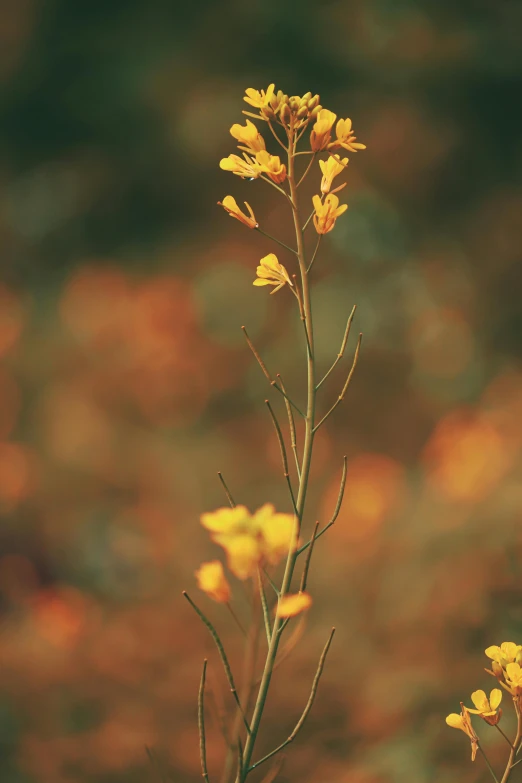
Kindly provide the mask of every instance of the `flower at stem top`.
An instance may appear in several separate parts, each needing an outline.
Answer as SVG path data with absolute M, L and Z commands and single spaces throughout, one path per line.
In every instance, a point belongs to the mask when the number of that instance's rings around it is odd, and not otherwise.
M 221 169 L 228 171 L 244 179 L 254 179 L 260 176 L 261 170 L 254 160 L 245 154 L 243 159 L 234 153 L 225 158 L 221 159 L 220 164 L 219 163 Z
M 337 196 L 330 193 L 326 197 L 323 203 L 317 194 L 312 198 L 315 211 L 313 220 L 317 233 L 321 234 L 325 234 L 331 231 L 335 225 L 336 219 L 348 209 L 348 205 L 344 204 L 339 207 L 339 200 Z
M 237 219 L 251 229 L 257 228 L 259 224 L 257 222 L 252 209 L 246 201 L 245 204 L 250 214 L 250 217 L 241 211 L 233 197 L 229 195 L 224 198 L 222 202 L 218 202 L 228 213 L 232 217 Z
M 286 179 L 286 166 L 280 162 L 279 156 L 274 156 L 270 154 L 265 150 L 261 150 L 256 155 L 256 161 L 259 171 L 266 174 L 278 185 Z
M 198 581 L 198 587 L 210 597 L 214 600 L 221 603 L 227 603 L 230 601 L 231 593 L 229 584 L 225 576 L 222 563 L 218 560 L 203 563 L 195 574 Z
M 330 155 L 327 161 L 319 160 L 319 163 L 323 176 L 321 183 L 321 192 L 325 194 L 329 193 L 331 188 L 333 179 L 344 171 L 348 163 L 348 157 L 341 160 L 339 155 Z
M 463 731 L 471 740 L 471 760 L 474 762 L 478 748 L 478 738 L 472 726 L 469 712 L 461 701 L 461 711 L 460 715 L 455 713 L 450 714 L 446 718 L 446 722 L 449 726 Z
M 485 651 L 486 656 L 488 657 L 505 668 L 508 663 L 514 662 L 521 663 L 522 661 L 522 645 L 518 645 L 513 642 L 503 642 L 500 647 L 495 645 L 488 647 Z
M 244 101 L 255 108 L 259 109 L 261 117 L 268 119 L 270 115 L 273 115 L 273 111 L 270 110 L 270 104 L 274 98 L 275 84 L 271 83 L 265 92 L 265 90 L 259 91 L 249 87 L 245 92 Z
M 257 268 L 257 276 L 252 285 L 259 286 L 273 285 L 277 287 L 269 293 L 273 294 L 282 288 L 286 283 L 293 287 L 293 283 L 290 278 L 287 271 L 283 265 L 279 263 L 277 256 L 271 253 L 260 260 L 260 264 Z
M 273 504 L 265 504 L 252 515 L 245 506 L 237 506 L 233 508 L 223 508 L 201 515 L 201 523 L 211 533 L 212 539 L 226 551 L 230 570 L 242 581 L 255 575 L 258 565 L 264 563 L 274 566 L 290 550 L 294 532 L 294 515 L 275 512 Z
M 478 714 L 490 725 L 496 725 L 499 721 L 502 715 L 502 710 L 498 709 L 502 699 L 502 691 L 496 688 L 491 691 L 489 700 L 483 690 L 477 690 L 471 694 L 471 699 L 476 709 L 466 708 L 469 713 Z
M 356 137 L 353 132 L 351 119 L 347 118 L 348 119 L 341 119 L 337 122 L 336 129 L 336 140 L 328 144 L 328 149 L 337 149 L 341 147 L 349 151 L 354 152 L 361 150 L 366 149 L 366 145 L 356 142 Z
M 310 136 L 311 149 L 315 152 L 317 152 L 327 147 L 330 141 L 332 128 L 336 118 L 336 114 L 326 109 L 321 109 L 318 114 Z
M 248 118 L 246 121 L 246 126 L 242 126 L 239 124 L 234 124 L 230 129 L 230 133 L 235 139 L 239 141 L 241 150 L 248 151 L 257 152 L 261 150 L 265 150 L 265 142 L 263 137 L 255 125 Z

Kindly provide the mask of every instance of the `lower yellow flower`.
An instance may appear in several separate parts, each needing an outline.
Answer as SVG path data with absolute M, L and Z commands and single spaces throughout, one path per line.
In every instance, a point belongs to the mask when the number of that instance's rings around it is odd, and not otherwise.
M 195 574 L 198 581 L 198 587 L 214 600 L 223 603 L 228 603 L 230 600 L 231 593 L 229 584 L 225 576 L 222 564 L 219 560 L 203 563 L 199 569 Z
M 259 564 L 264 563 L 275 565 L 289 551 L 294 527 L 294 518 L 291 514 L 276 513 L 272 504 L 265 504 L 252 515 L 244 505 L 233 508 L 223 508 L 201 515 L 202 525 L 210 531 L 213 540 L 226 551 L 230 570 L 240 579 L 244 580 L 254 575 Z
M 365 145 L 357 142 L 352 127 L 352 121 L 349 119 L 341 119 L 337 122 L 336 129 L 336 140 L 328 144 L 328 149 L 337 149 L 341 147 L 349 151 L 354 152 L 358 150 L 366 149 Z
M 245 145 L 248 151 L 256 152 L 265 149 L 265 141 L 255 125 L 248 118 L 246 121 L 246 126 L 242 126 L 236 123 L 230 129 L 231 134 L 240 144 Z
M 245 204 L 250 214 L 250 217 L 240 210 L 235 200 L 232 196 L 226 196 L 223 200 L 223 202 L 218 202 L 229 214 L 231 216 L 237 219 L 251 229 L 257 228 L 259 224 L 257 222 L 252 209 L 246 201 Z
M 496 725 L 499 721 L 502 714 L 502 710 L 498 709 L 502 699 L 502 691 L 497 688 L 491 691 L 489 700 L 483 690 L 478 690 L 472 693 L 471 699 L 476 709 L 466 708 L 469 713 L 478 714 L 490 725 Z
M 261 150 L 256 155 L 256 162 L 258 165 L 261 172 L 266 174 L 278 185 L 286 179 L 286 166 L 280 162 L 280 157 L 272 155 L 265 150 Z
M 472 726 L 469 712 L 465 706 L 461 702 L 461 714 L 452 713 L 446 717 L 446 722 L 449 726 L 463 731 L 471 740 L 471 760 L 474 762 L 478 748 L 478 738 Z
M 260 177 L 261 170 L 252 159 L 245 154 L 244 159 L 235 154 L 231 154 L 226 158 L 221 159 L 219 166 L 223 169 L 243 178 L 254 179 Z
M 348 163 L 348 157 L 341 160 L 339 155 L 331 156 L 326 161 L 320 160 L 319 163 L 323 176 L 321 183 L 321 192 L 325 194 L 329 193 L 331 188 L 333 179 L 338 175 L 344 171 Z
M 283 265 L 279 263 L 277 256 L 271 253 L 260 260 L 260 264 L 257 268 L 257 276 L 252 285 L 259 286 L 263 286 L 270 285 L 277 286 L 269 293 L 273 294 L 282 288 L 286 283 L 293 287 L 293 283 L 290 278 L 287 271 Z
M 318 234 L 325 234 L 329 232 L 334 228 L 337 217 L 344 213 L 349 208 L 346 204 L 339 206 L 339 200 L 337 196 L 333 194 L 328 194 L 323 203 L 318 195 L 313 196 L 313 204 L 315 209 L 315 213 L 313 217 L 314 225 Z
M 285 618 L 294 616 L 309 608 L 312 603 L 312 598 L 307 592 L 300 592 L 296 594 L 286 594 L 280 601 L 278 606 L 276 606 L 275 610 L 280 616 Z

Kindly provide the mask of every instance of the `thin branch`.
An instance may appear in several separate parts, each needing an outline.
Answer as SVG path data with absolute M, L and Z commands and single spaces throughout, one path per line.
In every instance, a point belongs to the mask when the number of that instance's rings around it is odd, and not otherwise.
M 280 591 L 277 587 L 265 568 L 263 568 L 263 572 L 274 592 L 279 599 L 280 596 Z
M 308 574 L 312 555 L 319 525 L 319 521 L 316 522 L 310 543 L 303 571 L 300 585 L 299 592 L 304 592 L 306 589 Z
M 299 720 L 289 737 L 280 745 L 275 749 L 269 753 L 260 760 L 249 767 L 248 772 L 249 773 L 278 753 L 294 740 L 304 723 L 313 704 L 316 694 L 319 682 L 324 666 L 327 654 L 335 632 L 335 627 L 332 630 L 321 655 L 313 682 L 309 699 Z
M 504 738 L 509 745 L 511 749 L 516 750 L 516 749 L 511 742 L 507 736 L 503 731 L 498 724 L 495 724 L 495 727 L 500 733 Z
M 495 783 L 499 783 L 498 779 L 485 753 L 480 744 L 477 743 L 477 746 L 484 758 L 488 768 L 495 782 Z
M 246 631 L 244 628 L 233 608 L 230 602 L 227 602 L 226 605 L 230 613 L 241 632 L 246 638 L 247 635 Z
M 217 474 L 222 485 L 230 505 L 234 509 L 236 505 L 234 500 L 233 499 L 226 483 L 221 472 L 219 471 L 218 470 Z
M 314 250 L 310 263 L 307 269 L 307 273 L 309 273 L 314 263 L 320 244 L 323 235 L 319 233 L 315 249 Z
M 186 591 L 182 591 L 184 596 L 208 629 L 216 645 L 224 668 L 226 677 L 233 697 L 242 715 L 246 729 L 250 734 L 250 728 L 241 705 L 233 677 L 229 662 L 219 635 L 212 624 L 208 619 L 192 600 Z
M 289 194 L 282 188 L 278 185 L 270 178 L 261 174 L 259 179 L 261 179 L 269 184 L 282 194 L 283 194 L 293 208 L 293 203 L 291 198 Z
M 276 417 L 269 400 L 265 399 L 265 403 L 271 415 L 278 440 L 280 448 L 283 467 L 284 477 L 287 483 L 292 502 L 294 513 L 297 513 L 296 503 L 288 468 L 286 449 L 283 436 L 279 423 Z
M 285 398 L 285 404 L 287 412 L 290 433 L 291 447 L 294 454 L 298 478 L 300 479 L 301 473 L 299 460 L 297 450 L 296 431 L 294 418 L 291 406 L 286 397 Z M 286 390 L 281 375 L 277 372 L 277 377 L 282 390 L 286 395 Z
M 167 778 L 162 769 L 161 766 L 152 750 L 149 746 L 145 745 L 145 749 L 150 762 L 156 768 L 161 779 L 162 783 L 167 783 Z
M 297 256 L 297 251 L 293 249 L 281 241 L 259 228 L 257 225 L 255 228 L 257 231 L 278 244 L 293 254 Z
M 347 475 L 347 457 L 343 456 L 343 467 L 339 491 L 336 506 L 331 519 L 315 536 L 315 540 L 322 536 L 335 522 L 338 516 L 343 500 Z M 312 545 L 312 539 L 306 543 L 297 550 L 297 555 L 299 555 Z
M 276 381 L 272 379 L 264 363 L 247 333 L 245 326 L 241 327 L 248 344 L 258 363 L 263 373 L 271 385 L 272 386 L 283 395 L 299 414 L 304 418 L 306 418 L 305 416 L 299 408 L 287 394 L 278 385 Z
M 269 612 L 268 606 L 263 584 L 260 567 L 258 569 L 258 581 L 259 591 L 261 602 L 264 622 L 267 640 L 268 644 L 270 644 L 271 638 L 271 628 Z
M 342 358 L 346 347 L 349 336 L 352 323 L 355 313 L 357 307 L 358 306 L 354 305 L 350 314 L 348 318 L 340 350 L 335 360 L 330 368 L 319 383 L 316 386 L 316 391 L 321 387 L 325 380 L 326 380 Z
M 306 169 L 296 186 L 297 189 L 306 177 L 309 172 L 309 171 L 315 160 L 316 154 L 314 151 L 312 158 L 310 160 Z
M 302 231 L 304 232 L 308 226 L 313 217 L 315 213 L 315 208 L 310 215 L 304 223 Z
M 362 334 L 360 334 L 357 343 L 353 361 L 351 368 L 344 386 L 338 398 L 330 409 L 314 428 L 313 430 L 314 434 L 323 424 L 333 412 L 340 403 L 343 400 L 351 380 L 357 364 L 362 338 Z
M 207 663 L 207 659 L 205 659 L 203 663 L 203 668 L 198 697 L 198 724 L 200 743 L 200 757 L 201 761 L 202 775 L 206 782 L 209 783 L 209 778 L 207 766 L 206 749 L 205 724 L 204 715 L 204 694 Z
M 270 121 L 269 119 L 268 121 L 268 125 L 274 137 L 282 148 L 283 148 L 285 152 L 288 152 L 288 149 L 281 140 L 277 134 Z

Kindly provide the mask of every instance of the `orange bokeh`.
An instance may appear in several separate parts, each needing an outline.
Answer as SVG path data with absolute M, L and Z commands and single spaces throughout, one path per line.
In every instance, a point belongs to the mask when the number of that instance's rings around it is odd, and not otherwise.
M 11 509 L 30 494 L 33 488 L 34 470 L 34 456 L 28 447 L 17 443 L 3 442 L 0 446 L 0 506 L 7 510 Z
M 10 435 L 16 424 L 20 406 L 20 392 L 17 384 L 10 373 L 4 367 L 0 366 L 0 439 L 4 439 Z
M 24 309 L 20 300 L 13 292 L 4 285 L 0 283 L 0 356 L 6 354 L 14 345 L 17 341 L 21 333 L 24 322 Z
M 478 502 L 487 496 L 498 484 L 512 463 L 513 454 L 497 429 L 486 416 L 468 409 L 458 409 L 448 414 L 439 421 L 424 449 L 423 460 L 428 482 L 448 499 L 461 502 Z

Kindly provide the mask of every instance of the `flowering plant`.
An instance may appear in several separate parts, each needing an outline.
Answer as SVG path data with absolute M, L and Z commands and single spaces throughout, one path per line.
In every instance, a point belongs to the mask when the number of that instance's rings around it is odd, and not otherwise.
M 312 597 L 306 588 L 312 555 L 317 540 L 334 524 L 341 506 L 346 479 L 345 456 L 337 504 L 329 521 L 321 527 L 317 521 L 312 532 L 305 533 L 305 508 L 315 436 L 344 398 L 358 361 L 362 335 L 358 338 L 352 363 L 338 396 L 322 416 L 318 415 L 318 391 L 344 356 L 356 307 L 350 312 L 339 352 L 325 376 L 318 378 L 315 359 L 310 278 L 323 236 L 335 229 L 336 221 L 349 208 L 336 195 L 345 185 L 332 189 L 334 179 L 345 173 L 349 159 L 338 154 L 341 150 L 353 153 L 366 147 L 356 141 L 350 119 L 338 119 L 335 113 L 321 106 L 319 95 L 288 96 L 272 84 L 265 90 L 247 89 L 244 101 L 257 112 L 243 111 L 248 117 L 265 124 L 279 155 L 271 154 L 257 125 L 248 118 L 245 126 L 235 123 L 229 130 L 243 156 L 232 154 L 220 161 L 220 168 L 244 179 L 265 181 L 284 199 L 295 230 L 295 248 L 266 233 L 248 202 L 244 212 L 230 194 L 219 203 L 227 213 L 248 228 L 267 236 L 282 248 L 288 260 L 284 265 L 273 252 L 260 259 L 254 286 L 272 286 L 271 295 L 285 289 L 293 296 L 303 327 L 307 375 L 306 404 L 300 407 L 285 387 L 279 373 L 274 380 L 243 326 L 247 343 L 271 387 L 280 395 L 289 427 L 286 438 L 271 401 L 265 400 L 280 447 L 283 471 L 289 494 L 289 512 L 279 512 L 268 502 L 252 514 L 246 506 L 236 504 L 223 477 L 219 475 L 230 505 L 202 515 L 201 522 L 225 554 L 229 572 L 241 582 L 250 584 L 253 601 L 245 655 L 244 680 L 239 693 L 224 645 L 215 627 L 187 593 L 183 593 L 210 632 L 217 648 L 235 704 L 230 724 L 223 732 L 228 750 L 221 781 L 243 783 L 253 770 L 277 756 L 270 780 L 277 774 L 281 751 L 294 740 L 311 709 L 335 629 L 331 631 L 322 652 L 312 684 L 309 699 L 290 736 L 262 758 L 254 760 L 254 753 L 274 669 L 294 643 L 291 636 L 284 650 L 280 649 L 286 628 L 299 614 L 298 626 L 304 623 L 304 614 L 312 604 Z M 232 607 L 233 593 L 221 561 L 203 563 L 196 573 L 199 588 L 217 603 L 227 606 L 243 632 L 243 624 Z M 303 221 L 298 190 L 317 160 L 322 177 L 311 203 L 312 211 Z M 202 774 L 208 783 L 205 723 L 206 660 L 199 690 L 198 709 Z M 266 638 L 265 662 L 258 677 L 255 666 L 261 616 Z M 304 420 L 304 440 L 300 448 L 297 442 L 295 416 Z M 288 436 L 295 463 L 294 476 L 290 474 L 287 452 Z M 315 239 L 308 249 L 309 226 L 315 228 Z M 277 578 L 277 565 L 285 563 L 281 580 Z M 298 150 L 299 143 L 308 137 L 310 145 Z M 302 159 L 306 164 L 298 177 L 297 170 Z M 292 586 L 299 570 L 299 588 Z M 273 600 L 266 596 L 272 590 Z

